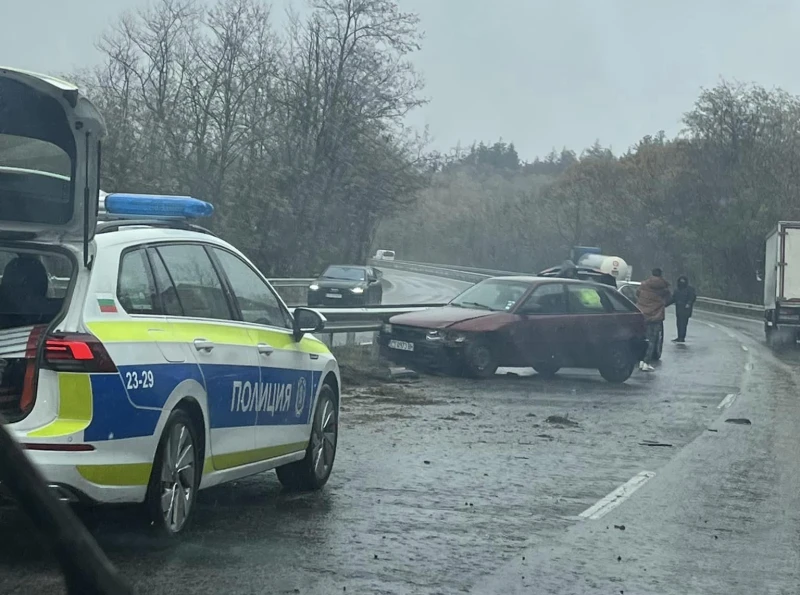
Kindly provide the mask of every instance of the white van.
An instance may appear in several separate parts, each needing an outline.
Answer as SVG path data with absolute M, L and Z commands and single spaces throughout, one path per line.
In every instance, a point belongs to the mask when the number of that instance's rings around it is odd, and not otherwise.
M 376 260 L 380 260 L 395 261 L 395 252 L 392 250 L 385 250 L 381 249 L 376 252 L 374 259 Z

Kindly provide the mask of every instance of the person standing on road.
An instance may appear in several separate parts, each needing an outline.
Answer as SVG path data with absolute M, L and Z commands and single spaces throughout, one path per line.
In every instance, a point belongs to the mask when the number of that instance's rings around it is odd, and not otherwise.
M 677 279 L 677 286 L 668 305 L 675 305 L 677 324 L 677 337 L 672 341 L 678 343 L 685 343 L 686 335 L 689 320 L 693 312 L 693 306 L 697 298 L 695 289 L 689 283 L 687 276 L 683 275 Z
M 655 370 L 651 365 L 665 316 L 665 309 L 671 297 L 669 283 L 664 279 L 661 268 L 654 268 L 650 277 L 641 283 L 637 291 L 637 305 L 644 315 L 647 323 L 647 334 L 648 346 L 644 359 L 639 365 L 640 370 L 649 372 Z

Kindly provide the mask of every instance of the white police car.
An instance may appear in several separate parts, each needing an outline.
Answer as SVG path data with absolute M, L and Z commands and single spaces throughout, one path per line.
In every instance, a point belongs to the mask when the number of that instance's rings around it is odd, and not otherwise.
M 59 497 L 70 502 L 145 504 L 156 528 L 170 536 L 185 528 L 193 512 L 197 490 L 274 468 L 285 487 L 314 490 L 327 482 L 334 460 L 337 442 L 340 378 L 337 363 L 324 344 L 309 334 L 322 329 L 325 318 L 312 310 L 297 308 L 293 316 L 265 278 L 237 249 L 186 219 L 212 214 L 212 205 L 192 198 L 112 194 L 100 198 L 98 169 L 104 125 L 101 115 L 71 84 L 53 78 L 0 67 L 0 297 L 0 415 Z

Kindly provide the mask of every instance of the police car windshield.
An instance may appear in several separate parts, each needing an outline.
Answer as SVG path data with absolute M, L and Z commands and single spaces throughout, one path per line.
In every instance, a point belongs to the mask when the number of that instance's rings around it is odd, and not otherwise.
M 326 269 L 322 276 L 322 278 L 355 281 L 363 281 L 365 278 L 365 270 L 360 267 L 333 266 Z

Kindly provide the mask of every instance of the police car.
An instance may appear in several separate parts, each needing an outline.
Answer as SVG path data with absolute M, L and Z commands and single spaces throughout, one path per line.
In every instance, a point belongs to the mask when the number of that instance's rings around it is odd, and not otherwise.
M 100 113 L 68 82 L 19 70 L 0 68 L 0 317 L 0 413 L 59 499 L 75 503 L 144 503 L 154 527 L 167 536 L 180 533 L 192 517 L 197 490 L 274 468 L 282 484 L 291 489 L 318 489 L 328 480 L 336 453 L 340 386 L 339 366 L 325 345 L 310 334 L 323 329 L 325 318 L 309 308 L 290 311 L 257 268 L 236 248 L 189 221 L 213 213 L 213 205 L 193 198 L 101 193 L 98 187 L 101 140 L 106 130 Z

